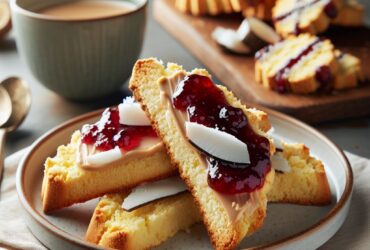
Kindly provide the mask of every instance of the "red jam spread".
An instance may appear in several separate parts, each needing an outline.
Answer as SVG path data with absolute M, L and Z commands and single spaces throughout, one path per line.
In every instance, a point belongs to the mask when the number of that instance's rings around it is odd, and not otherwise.
M 103 151 L 111 150 L 117 146 L 122 149 L 126 151 L 134 149 L 140 145 L 140 143 L 144 137 L 156 137 L 156 133 L 151 126 L 132 126 L 124 125 L 120 124 L 120 120 L 118 108 L 107 108 L 103 113 L 101 119 L 97 123 L 90 125 L 84 125 L 82 129 L 82 142 L 89 145 L 94 145 L 98 150 Z
M 332 1 L 331 1 L 324 7 L 324 11 L 327 16 L 332 19 L 336 18 L 338 15 L 338 11 L 336 7 Z
M 329 66 L 322 66 L 318 68 L 317 67 L 315 74 L 315 79 L 320 83 L 320 87 L 319 88 L 321 91 L 330 90 L 330 89 L 332 85 L 331 83 L 332 83 L 334 79 L 333 75 Z
M 249 193 L 255 191 L 263 186 L 266 175 L 271 169 L 270 154 L 270 147 L 268 139 L 255 133 L 249 123 L 248 119 L 242 110 L 229 105 L 222 91 L 214 85 L 210 78 L 203 76 L 194 74 L 188 76 L 178 84 L 174 93 L 172 101 L 176 109 L 188 113 L 189 120 L 212 128 L 217 128 L 236 137 L 247 145 L 250 157 L 250 164 L 238 164 L 221 160 L 210 155 L 206 155 L 206 160 L 208 164 L 208 185 L 219 193 L 228 194 Z

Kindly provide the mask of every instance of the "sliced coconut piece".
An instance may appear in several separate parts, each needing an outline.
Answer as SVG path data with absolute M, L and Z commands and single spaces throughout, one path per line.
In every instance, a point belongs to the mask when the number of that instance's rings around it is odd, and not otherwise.
M 189 140 L 199 148 L 209 155 L 213 156 L 219 159 L 231 162 L 237 163 L 246 164 L 250 163 L 249 151 L 247 145 L 234 136 L 228 133 L 218 130 L 214 128 L 210 128 L 200 124 L 192 122 L 185 122 L 186 134 Z
M 118 105 L 120 119 L 120 123 L 125 125 L 138 126 L 148 126 L 150 125 L 150 121 L 147 117 L 145 113 L 141 108 L 140 104 L 135 102 L 134 102 L 132 98 L 126 98 L 122 103 Z
M 283 148 L 283 141 L 279 139 L 273 137 L 273 141 L 275 146 L 275 148 L 282 150 Z
M 116 148 L 106 151 L 105 151 L 90 155 L 87 156 L 87 164 L 90 166 L 100 166 L 112 162 L 121 158 L 122 157 L 122 153 L 119 147 L 114 147 Z
M 283 143 L 284 143 L 282 139 L 277 135 L 276 135 L 274 127 L 272 127 L 267 133 L 267 135 L 273 139 L 273 143 L 276 149 L 278 149 L 282 150 L 283 148 Z
M 213 38 L 220 46 L 229 51 L 240 54 L 249 54 L 251 51 L 241 40 L 235 30 L 222 28 L 223 27 L 218 27 L 213 31 L 212 36 Z
M 187 190 L 186 185 L 180 177 L 176 176 L 177 177 L 172 177 L 161 180 L 154 182 L 146 183 L 134 189 L 124 200 L 122 204 L 122 208 L 126 210 L 131 210 L 155 200 L 181 193 Z
M 7 34 L 11 28 L 11 14 L 8 1 L 4 0 L 0 0 L 0 38 L 1 38 Z
M 271 156 L 271 163 L 273 168 L 278 171 L 285 173 L 291 172 L 291 168 L 288 161 L 282 154 L 283 153 L 275 153 L 275 154 Z
M 279 41 L 280 39 L 279 35 L 274 31 L 274 29 L 262 21 L 252 17 L 251 18 L 247 18 L 243 20 L 237 31 L 238 39 L 244 43 L 248 47 L 249 47 L 252 52 L 255 52 L 259 50 L 269 44 L 273 44 Z

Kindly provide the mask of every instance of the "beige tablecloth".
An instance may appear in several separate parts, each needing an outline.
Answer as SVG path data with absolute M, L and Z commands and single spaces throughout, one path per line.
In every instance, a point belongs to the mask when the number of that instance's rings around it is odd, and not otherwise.
M 346 154 L 351 163 L 355 176 L 353 198 L 349 214 L 347 219 L 342 227 L 334 237 L 321 247 L 323 249 L 353 249 L 357 250 L 366 249 L 370 249 L 370 160 L 347 153 Z M 21 216 L 21 209 L 16 192 L 15 181 L 15 177 L 17 165 L 25 150 L 23 150 L 8 157 L 5 162 L 4 178 L 1 186 L 0 193 L 0 249 L 45 249 L 30 232 L 26 226 Z

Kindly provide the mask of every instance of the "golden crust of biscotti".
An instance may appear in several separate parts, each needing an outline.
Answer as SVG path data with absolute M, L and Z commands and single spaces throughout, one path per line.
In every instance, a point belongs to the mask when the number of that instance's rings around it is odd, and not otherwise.
M 44 212 L 48 212 L 99 197 L 105 194 L 129 189 L 144 182 L 160 179 L 175 174 L 177 171 L 171 164 L 167 156 L 165 149 L 159 151 L 147 157 L 126 162 L 117 161 L 102 169 L 98 170 L 86 170 L 82 169 L 78 166 L 76 157 L 77 153 L 78 141 L 81 134 L 77 131 L 73 135 L 70 143 L 65 146 L 63 145 L 58 148 L 56 156 L 52 158 L 48 158 L 45 163 L 45 168 L 41 194 L 43 202 L 43 208 Z
M 92 217 L 89 224 L 87 231 L 85 235 L 85 239 L 90 242 L 98 244 L 102 236 L 107 229 L 105 223 L 111 219 L 116 210 L 120 208 L 120 204 L 122 204 L 123 200 L 128 194 L 130 192 L 124 192 L 126 193 L 121 193 L 106 195 L 102 198 L 100 200 L 95 209 Z M 124 245 L 125 238 L 124 234 L 118 234 L 108 238 L 115 240 L 111 240 L 109 245 L 105 246 L 108 247 L 119 249 Z
M 175 3 L 175 7 L 180 11 L 184 13 L 189 13 L 190 11 L 190 0 L 176 0 Z
M 164 121 L 166 109 L 162 107 L 159 98 L 160 91 L 158 81 L 162 78 L 180 70 L 180 66 L 170 63 L 166 70 L 163 65 L 155 58 L 146 59 L 140 60 L 135 64 L 130 82 L 130 88 L 133 92 L 136 100 L 141 103 L 143 109 L 151 120 L 153 126 L 165 144 L 172 163 L 178 167 L 181 176 L 187 185 L 195 200 L 196 205 L 199 209 L 209 233 L 212 243 L 216 249 L 231 249 L 235 248 L 244 236 L 260 226 L 266 213 L 266 203 L 267 201 L 265 191 L 272 183 L 274 171 L 272 171 L 267 175 L 264 187 L 258 193 L 260 197 L 258 207 L 252 216 L 244 216 L 236 222 L 231 223 L 227 214 L 224 208 L 216 197 L 214 191 L 210 189 L 207 183 L 206 170 L 202 168 L 192 168 L 193 164 L 200 161 L 199 156 L 188 145 L 180 135 L 178 130 L 175 127 L 171 128 L 167 122 L 159 122 Z M 248 109 L 243 105 L 224 87 L 219 87 L 225 94 L 226 98 L 233 106 L 242 108 L 248 117 L 251 125 L 255 130 L 262 134 L 259 124 L 254 122 L 259 121 L 259 117 L 254 115 L 255 110 Z M 195 73 L 202 73 L 202 71 L 196 70 Z M 204 70 L 203 73 L 207 74 Z
M 331 194 L 326 174 L 323 163 L 318 159 L 311 156 L 310 151 L 304 144 L 283 144 L 283 150 L 282 155 L 288 162 L 291 168 L 290 172 L 283 173 L 276 171 L 273 186 L 268 194 L 267 194 L 269 202 L 289 203 L 305 205 L 326 205 L 331 203 Z
M 325 31 L 329 27 L 331 20 L 327 15 L 324 10 L 326 3 L 322 2 L 318 2 L 315 4 L 306 8 L 299 12 L 295 11 L 298 13 L 298 17 L 292 15 L 282 20 L 278 20 L 281 16 L 297 8 L 297 5 L 301 3 L 299 2 L 284 0 L 277 0 L 276 4 L 272 10 L 272 17 L 274 21 L 275 31 L 276 29 L 277 33 L 283 37 L 287 37 L 293 34 L 297 34 L 297 30 L 301 33 L 319 34 Z M 337 10 L 340 10 L 342 6 L 342 0 L 331 0 Z M 312 4 L 315 0 L 311 0 Z M 311 3 L 307 3 L 308 6 Z
M 358 82 L 364 79 L 363 73 L 362 71 L 360 59 L 348 53 L 346 53 L 336 50 L 335 52 L 338 68 L 333 87 L 334 89 L 339 90 L 351 88 L 354 88 L 358 86 Z
M 252 0 L 250 4 L 246 3 L 242 9 L 242 12 L 245 17 L 255 17 L 263 20 L 270 21 L 272 18 L 272 10 L 275 5 L 276 1 L 277 0 L 266 0 L 264 1 L 254 0 L 254 3 Z
M 206 14 L 207 12 L 207 8 L 206 1 L 202 0 L 204 1 L 194 0 L 190 0 L 190 11 L 193 15 L 197 16 Z
M 105 195 L 99 202 L 95 210 L 87 231 L 85 237 L 87 241 L 109 248 L 130 250 L 149 249 L 157 246 L 181 230 L 186 230 L 195 223 L 200 221 L 201 219 L 190 194 L 188 192 L 154 201 L 129 212 L 122 209 L 121 205 L 126 194 Z
M 236 12 L 243 12 L 241 11 L 247 7 L 247 1 L 243 0 L 230 0 L 231 5 L 235 13 Z

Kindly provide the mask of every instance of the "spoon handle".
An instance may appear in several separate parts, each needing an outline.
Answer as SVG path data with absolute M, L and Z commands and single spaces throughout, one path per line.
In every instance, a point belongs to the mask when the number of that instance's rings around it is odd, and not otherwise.
M 0 129 L 0 187 L 1 185 L 3 172 L 4 170 L 4 154 L 5 144 L 6 130 L 4 129 Z

